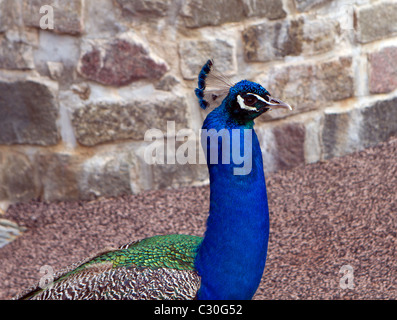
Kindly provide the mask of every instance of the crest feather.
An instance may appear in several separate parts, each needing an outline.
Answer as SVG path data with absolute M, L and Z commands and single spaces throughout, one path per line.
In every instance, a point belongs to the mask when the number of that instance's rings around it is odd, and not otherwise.
M 216 107 L 220 105 L 222 101 L 227 95 L 229 93 L 229 89 L 234 85 L 227 76 L 224 75 L 213 67 L 213 60 L 208 60 L 201 70 L 199 74 L 198 81 L 198 88 L 195 89 L 196 96 L 198 97 L 201 108 L 205 109 L 208 107 Z

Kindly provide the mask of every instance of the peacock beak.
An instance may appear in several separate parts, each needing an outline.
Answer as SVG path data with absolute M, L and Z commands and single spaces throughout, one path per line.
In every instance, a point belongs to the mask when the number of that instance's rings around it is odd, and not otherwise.
M 276 98 L 269 96 L 268 97 L 269 101 L 266 102 L 270 107 L 275 109 L 278 108 L 282 108 L 289 109 L 291 111 L 294 109 L 288 104 L 287 103 L 280 100 Z

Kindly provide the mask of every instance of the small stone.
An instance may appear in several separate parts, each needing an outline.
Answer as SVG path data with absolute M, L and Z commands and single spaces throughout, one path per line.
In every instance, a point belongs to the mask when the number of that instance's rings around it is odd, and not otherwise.
M 89 99 L 91 92 L 90 86 L 86 83 L 81 83 L 79 84 L 74 84 L 71 86 L 71 90 L 81 98 L 79 99 L 85 100 Z
M 217 39 L 215 40 L 186 40 L 181 42 L 179 46 L 179 52 L 181 59 L 180 66 L 182 74 L 185 79 L 196 79 L 199 72 L 204 64 L 210 56 L 215 61 L 217 69 L 224 74 L 230 76 L 236 74 L 237 70 L 236 53 L 235 44 L 230 40 L 225 40 Z
M 149 52 L 147 46 L 143 44 L 141 40 L 131 33 L 125 33 L 114 39 L 108 40 L 98 39 L 100 40 L 88 40 L 87 46 L 90 48 L 82 54 L 79 63 L 78 70 L 81 75 L 86 78 L 106 85 L 121 86 L 127 85 L 135 81 L 142 79 L 157 79 L 164 75 L 168 68 L 166 63 Z
M 155 85 L 155 89 L 165 91 L 172 91 L 173 88 L 178 84 L 179 84 L 179 80 L 173 76 L 171 75 L 166 75 Z
M 47 61 L 47 64 L 50 76 L 53 80 L 57 80 L 60 78 L 61 78 L 64 68 L 64 66 L 62 62 L 59 62 Z
M 397 59 L 397 47 L 387 47 L 379 51 L 372 53 L 368 55 L 369 67 L 369 88 L 371 93 L 387 93 L 392 91 L 397 88 L 397 67 L 396 63 Z
M 17 80 L 12 82 L 0 80 L 0 144 L 5 144 L 9 145 L 14 144 L 51 145 L 57 144 L 60 138 L 59 130 L 56 123 L 59 112 L 59 108 L 56 97 L 57 86 L 52 82 L 34 79 L 28 80 Z
M 396 22 L 397 12 L 397 3 L 393 1 L 394 2 L 381 2 L 375 3 L 370 6 L 360 7 L 355 11 L 355 21 L 357 40 L 362 43 L 367 43 L 372 41 L 389 37 L 397 33 L 397 26 Z

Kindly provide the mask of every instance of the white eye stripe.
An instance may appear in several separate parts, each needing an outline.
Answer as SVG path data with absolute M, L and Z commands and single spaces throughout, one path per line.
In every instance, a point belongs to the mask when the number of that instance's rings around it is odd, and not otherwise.
M 248 106 L 244 103 L 244 99 L 239 95 L 237 97 L 237 101 L 239 104 L 241 109 L 245 109 L 246 110 L 259 112 L 259 110 L 254 107 Z M 263 101 L 264 101 L 262 97 L 261 99 Z M 257 95 L 251 94 L 255 96 Z
M 257 99 L 266 103 L 269 102 L 267 101 L 262 97 L 258 95 L 251 93 L 247 93 L 247 95 L 251 95 L 256 97 Z

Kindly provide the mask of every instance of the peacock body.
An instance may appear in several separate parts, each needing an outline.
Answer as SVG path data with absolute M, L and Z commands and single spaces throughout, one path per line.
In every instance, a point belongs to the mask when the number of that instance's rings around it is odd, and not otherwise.
M 206 231 L 203 237 L 176 234 L 150 237 L 121 247 L 115 250 L 109 250 L 71 266 L 55 275 L 53 282 L 47 288 L 34 287 L 19 295 L 18 299 L 251 299 L 258 287 L 265 267 L 269 233 L 269 214 L 261 151 L 258 139 L 253 128 L 255 118 L 272 108 L 290 108 L 287 104 L 270 96 L 269 92 L 259 84 L 245 80 L 232 84 L 222 75 L 213 70 L 213 64 L 210 59 L 203 67 L 199 75 L 198 87 L 195 91 L 201 107 L 216 106 L 214 110 L 207 115 L 202 128 L 206 133 L 202 139 L 203 148 L 206 153 L 210 180 L 210 205 Z M 244 164 L 240 159 L 244 152 Z

